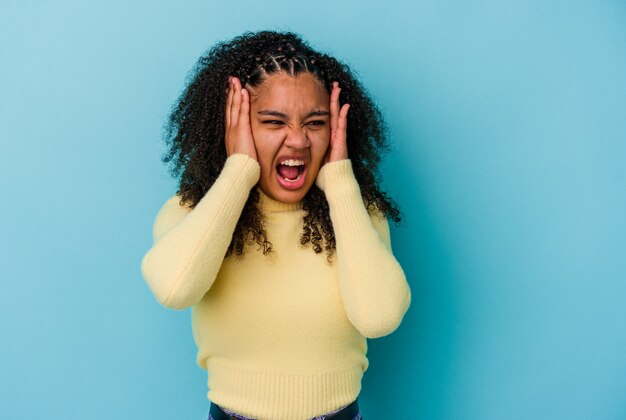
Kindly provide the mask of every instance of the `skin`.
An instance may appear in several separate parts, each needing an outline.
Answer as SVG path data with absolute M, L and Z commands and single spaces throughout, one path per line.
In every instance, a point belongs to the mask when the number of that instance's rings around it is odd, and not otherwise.
M 261 171 L 258 185 L 263 192 L 271 198 L 284 203 L 294 203 L 302 200 L 315 181 L 320 169 L 324 164 L 348 158 L 346 140 L 347 115 L 349 108 L 349 103 L 340 108 L 339 99 L 340 89 L 337 82 L 334 82 L 330 96 L 316 77 L 308 73 L 302 73 L 295 77 L 282 73 L 277 73 L 270 76 L 259 86 L 242 88 L 238 78 L 230 76 L 226 109 L 226 129 L 225 142 L 228 157 L 234 153 L 246 153 L 260 163 Z M 306 168 L 303 174 L 305 181 L 301 187 L 294 190 L 283 187 L 276 177 L 276 166 L 284 155 L 295 155 L 306 160 Z

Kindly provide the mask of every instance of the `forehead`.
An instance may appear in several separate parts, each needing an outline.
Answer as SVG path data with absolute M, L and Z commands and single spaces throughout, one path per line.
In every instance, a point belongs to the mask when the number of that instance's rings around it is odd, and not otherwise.
M 301 73 L 294 77 L 281 72 L 269 76 L 260 86 L 253 88 L 251 99 L 253 108 L 270 108 L 290 114 L 289 111 L 309 110 L 315 108 L 319 108 L 328 109 L 329 95 L 321 83 L 315 76 L 308 73 Z

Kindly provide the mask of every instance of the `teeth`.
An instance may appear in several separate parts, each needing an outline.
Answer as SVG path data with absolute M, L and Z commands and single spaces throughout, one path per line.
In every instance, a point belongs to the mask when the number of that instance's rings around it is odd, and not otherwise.
M 288 160 L 284 160 L 280 162 L 280 164 L 290 166 L 299 166 L 304 165 L 304 161 L 303 160 L 299 160 L 289 159 Z

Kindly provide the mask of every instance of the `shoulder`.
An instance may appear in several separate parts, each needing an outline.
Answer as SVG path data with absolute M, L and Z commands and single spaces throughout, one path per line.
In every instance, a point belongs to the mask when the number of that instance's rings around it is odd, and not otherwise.
M 180 204 L 181 198 L 178 194 L 175 194 L 168 198 L 157 213 L 153 227 L 153 238 L 155 242 L 168 231 L 182 220 L 192 209 L 187 204 L 183 205 Z

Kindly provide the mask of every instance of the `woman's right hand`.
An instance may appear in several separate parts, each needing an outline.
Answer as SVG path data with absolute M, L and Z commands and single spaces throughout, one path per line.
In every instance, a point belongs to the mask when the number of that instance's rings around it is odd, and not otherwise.
M 250 122 L 250 99 L 248 90 L 241 87 L 241 82 L 237 77 L 229 76 L 228 87 L 228 93 L 225 112 L 225 142 L 227 157 L 235 153 L 243 153 L 247 154 L 254 159 L 258 161 L 255 147 Z

